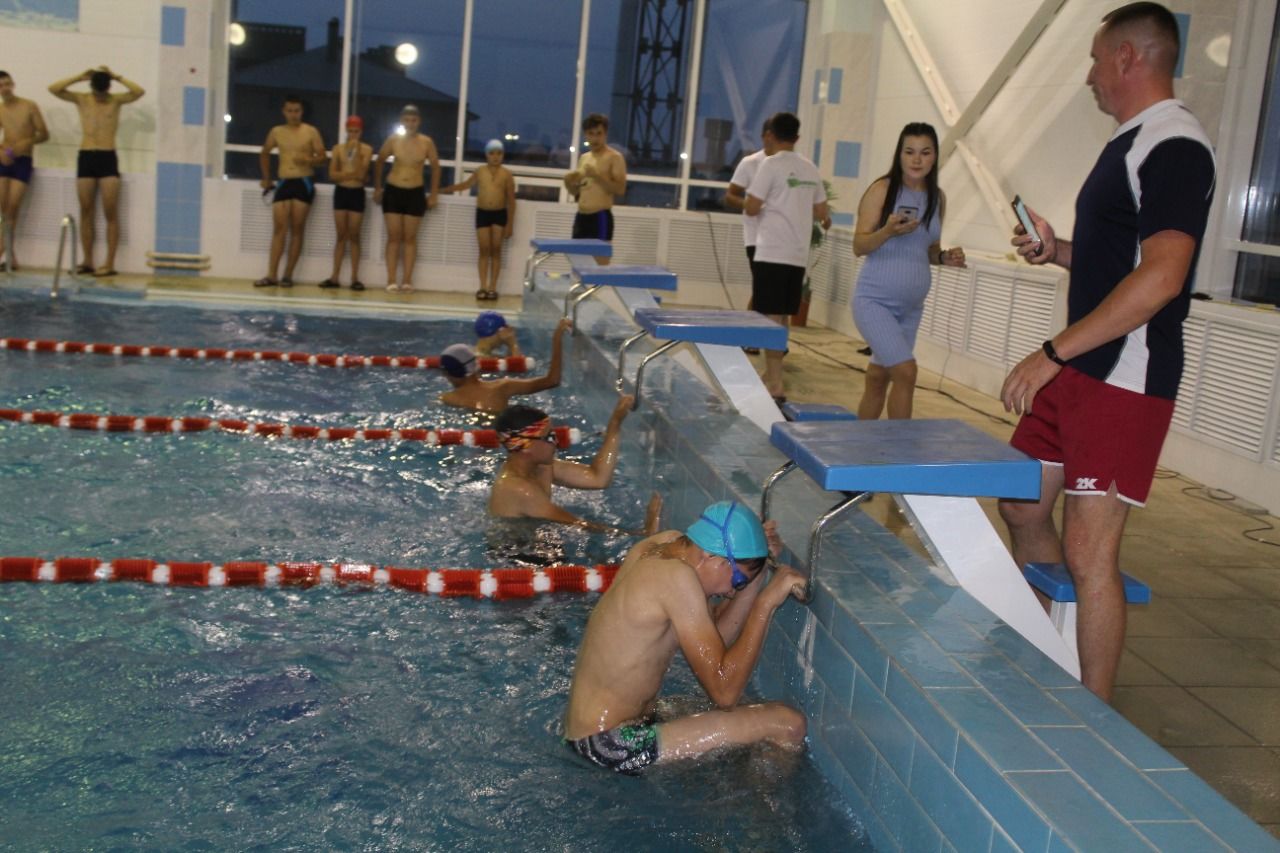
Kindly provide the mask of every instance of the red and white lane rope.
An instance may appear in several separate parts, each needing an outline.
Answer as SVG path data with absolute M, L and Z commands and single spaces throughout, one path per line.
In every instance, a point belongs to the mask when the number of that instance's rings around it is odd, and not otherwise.
M 441 367 L 439 356 L 374 356 L 234 349 L 128 345 L 16 338 L 0 338 L 0 349 L 34 352 L 77 353 L 141 357 L 155 357 L 220 361 L 262 361 L 330 367 L 387 367 L 433 369 Z M 535 360 L 527 355 L 502 358 L 482 357 L 478 359 L 480 372 L 526 372 L 535 368 Z
M 529 598 L 539 594 L 562 592 L 605 592 L 619 569 L 617 563 L 592 566 L 566 565 L 537 568 L 458 569 L 406 568 L 358 563 L 285 562 L 279 563 L 253 562 L 166 562 L 148 559 L 103 560 L 78 556 L 45 560 L 41 557 L 0 557 L 0 582 L 90 583 L 132 581 L 158 585 L 192 587 L 358 585 L 394 588 L 443 597 L 466 597 L 496 599 Z
M 490 429 L 411 428 L 392 429 L 384 428 L 328 427 L 263 422 L 255 423 L 228 418 L 112 415 L 0 409 L 0 421 L 106 432 L 177 433 L 217 430 L 243 435 L 270 436 L 334 441 L 355 439 L 362 440 L 419 441 L 433 446 L 456 445 L 493 448 L 500 444 L 496 430 Z M 552 429 L 558 447 L 563 448 L 582 442 L 582 431 L 575 427 L 557 426 Z

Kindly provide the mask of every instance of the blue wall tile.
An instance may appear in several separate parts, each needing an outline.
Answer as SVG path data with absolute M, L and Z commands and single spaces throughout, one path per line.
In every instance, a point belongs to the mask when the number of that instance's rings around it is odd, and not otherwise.
M 903 778 L 908 778 L 915 741 L 914 732 L 906 722 L 879 691 L 877 687 L 869 682 L 864 673 L 859 672 L 855 682 L 852 718 L 892 768 Z
M 971 794 L 930 750 L 918 743 L 914 753 L 909 789 L 952 845 L 962 851 L 987 850 L 992 842 L 993 822 Z
M 161 44 L 169 46 L 185 46 L 185 17 L 186 9 L 182 7 L 166 5 L 162 7 L 161 28 Z
M 1140 770 L 1167 769 L 1181 769 L 1185 766 L 1121 716 L 1113 709 L 1088 690 L 1077 684 L 1072 689 L 1052 691 L 1056 698 L 1097 734 Z
M 1021 796 L 998 771 L 967 742 L 962 738 L 958 744 L 954 769 L 957 776 L 969 791 L 975 795 L 1008 835 L 1024 850 L 1045 850 L 1051 831 L 1045 820 Z
M 1225 851 L 1229 849 L 1203 827 L 1198 824 L 1190 822 L 1157 822 L 1155 823 L 1138 823 L 1134 826 L 1140 833 L 1152 842 L 1161 853 L 1209 853 L 1213 851 Z
M 813 144 L 813 163 L 820 166 L 821 162 L 821 152 L 822 144 L 821 139 L 815 137 Z
M 956 727 L 930 702 L 928 695 L 919 690 L 897 666 L 891 665 L 889 670 L 886 697 L 909 722 L 948 767 L 954 763 L 958 734 Z
M 875 778 L 870 798 L 889 831 L 905 851 L 920 851 L 924 853 L 940 850 L 941 833 L 901 781 L 885 762 L 881 761 L 877 765 Z
M 1007 709 L 1025 725 L 1075 725 L 1079 721 L 1052 697 L 1018 670 L 1010 666 L 1006 658 L 993 652 L 979 655 L 957 655 L 956 660 L 963 667 Z
M 1140 850 L 1144 845 L 1143 840 L 1127 822 L 1122 819 L 1101 799 L 1092 792 L 1071 772 L 1012 772 L 1005 775 L 1011 784 L 1025 795 L 1061 830 L 1068 834 L 1073 849 L 1092 850 Z
M 828 631 L 819 624 L 815 628 L 814 665 L 818 674 L 826 684 L 828 693 L 839 702 L 841 707 L 847 709 L 851 707 L 854 681 L 854 665 L 852 659 L 835 642 Z
M 817 105 L 821 100 L 821 93 L 824 74 L 825 69 L 816 69 L 814 75 L 812 94 L 812 102 Z
M 1173 75 L 1175 79 L 1182 77 L 1187 46 L 1191 19 L 1191 15 L 1186 13 L 1173 13 L 1178 27 L 1180 38 L 1180 49 L 1178 58 Z
M 185 86 L 183 92 L 183 123 L 186 125 L 203 126 L 205 122 L 205 87 Z
M 855 223 L 855 218 L 853 213 L 832 212 L 831 217 L 833 224 L 839 226 L 853 227 Z
M 986 692 L 976 689 L 930 690 L 935 701 L 957 725 L 961 732 L 989 757 L 999 770 L 1053 770 L 1062 768 L 1062 763 L 1030 735 L 1019 723 L 996 704 Z
M 861 147 L 860 142 L 844 141 L 837 141 L 834 168 L 835 177 L 857 178 L 859 174 Z
M 824 700 L 822 718 L 819 725 L 819 738 L 825 741 L 852 780 L 864 790 L 869 791 L 873 782 L 877 753 L 870 743 L 854 725 L 849 709 L 842 707 L 828 695 Z
M 843 69 L 834 67 L 829 70 L 827 96 L 827 102 L 831 104 L 836 104 L 840 103 L 842 87 Z
M 926 636 L 913 625 L 869 625 L 868 630 L 890 656 L 922 687 L 970 687 L 974 685 L 973 680 L 953 663 L 951 659 Z
M 1088 785 L 1127 820 L 1179 820 L 1185 818 L 1185 813 L 1155 785 L 1087 729 L 1076 727 L 1054 727 L 1035 730 L 1036 734 Z
M 1277 842 L 1269 833 L 1241 812 L 1190 770 L 1183 768 L 1175 771 L 1156 771 L 1148 774 L 1149 778 L 1184 806 L 1215 835 L 1237 850 L 1276 850 Z
M 888 657 L 862 626 L 858 624 L 841 608 L 837 608 L 833 618 L 832 636 L 853 658 L 858 665 L 869 677 L 872 684 L 878 689 L 883 689 L 886 681 Z

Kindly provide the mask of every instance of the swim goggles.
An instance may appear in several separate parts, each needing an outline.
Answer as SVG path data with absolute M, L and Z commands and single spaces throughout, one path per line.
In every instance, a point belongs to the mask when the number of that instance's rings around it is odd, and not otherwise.
M 554 446 L 558 443 L 555 435 L 551 430 L 551 422 L 549 417 L 537 421 L 522 429 L 510 432 L 499 433 L 500 440 L 505 449 L 512 452 L 522 450 L 528 447 L 535 441 L 541 440 L 546 441 Z

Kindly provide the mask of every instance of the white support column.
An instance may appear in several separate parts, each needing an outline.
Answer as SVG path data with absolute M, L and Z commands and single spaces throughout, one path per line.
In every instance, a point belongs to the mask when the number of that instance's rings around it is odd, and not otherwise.
M 467 110 L 470 57 L 474 0 L 466 0 L 464 8 L 464 27 L 463 27 L 459 100 L 455 147 L 455 155 L 453 161 L 454 170 L 452 182 L 460 181 L 462 176 L 462 164 L 464 157 L 465 136 L 467 128 L 466 114 Z
M 576 66 L 576 81 L 573 117 L 570 131 L 571 137 L 569 171 L 577 168 L 581 144 L 581 132 L 579 128 L 582 120 L 588 44 L 591 0 L 582 0 L 582 6 L 579 41 L 579 48 Z M 560 202 L 565 203 L 571 201 L 567 190 L 561 185 L 560 194 Z
M 698 90 L 700 79 L 701 54 L 706 8 L 706 0 L 698 0 L 695 4 L 690 63 L 690 72 L 687 79 L 684 133 L 681 153 L 680 174 L 681 186 L 680 190 L 679 209 L 684 210 L 688 208 L 688 193 L 696 131 L 696 119 Z
M 339 123 L 336 132 L 336 137 L 339 142 L 343 142 L 347 116 L 350 110 L 351 67 L 355 53 L 354 41 L 352 37 L 354 17 L 354 0 L 345 0 L 344 4 L 343 21 L 344 31 L 341 64 L 339 111 Z

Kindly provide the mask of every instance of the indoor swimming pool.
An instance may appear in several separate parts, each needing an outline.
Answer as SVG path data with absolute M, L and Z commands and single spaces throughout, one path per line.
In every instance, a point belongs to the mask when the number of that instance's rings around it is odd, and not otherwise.
M 656 769 L 639 779 L 613 777 L 587 765 L 560 744 L 559 727 L 576 648 L 595 595 L 560 594 L 504 603 L 359 588 L 191 589 L 125 584 L 11 584 L 0 585 L 0 690 L 9 708 L 0 740 L 0 838 L 16 849 L 336 849 L 863 849 L 861 824 L 811 759 L 764 747 Z M 350 560 L 402 566 L 489 567 L 556 561 L 596 563 L 617 560 L 630 539 L 575 531 L 486 531 L 485 501 L 501 450 L 416 443 L 267 438 L 215 432 L 160 434 L 91 432 L 3 421 L 0 425 L 0 554 L 32 556 L 143 557 L 170 560 Z M 163 416 L 191 416 L 367 428 L 483 427 L 487 419 L 437 404 L 446 380 L 436 371 L 148 358 L 2 350 L 0 408 Z M 53 302 L 9 288 L 0 293 L 0 336 L 129 344 L 395 355 L 429 355 L 471 335 L 467 320 L 196 309 L 83 297 Z M 645 501 L 674 471 L 641 409 L 623 427 L 623 459 L 610 489 L 557 497 L 583 516 L 627 527 L 639 522 Z M 584 437 L 561 456 L 589 460 L 611 408 L 612 390 L 585 366 L 590 354 L 569 343 L 563 387 L 530 398 Z M 681 714 L 707 707 L 701 688 L 678 662 L 663 692 Z M 531 318 L 521 328 L 522 344 L 545 368 L 551 323 Z

